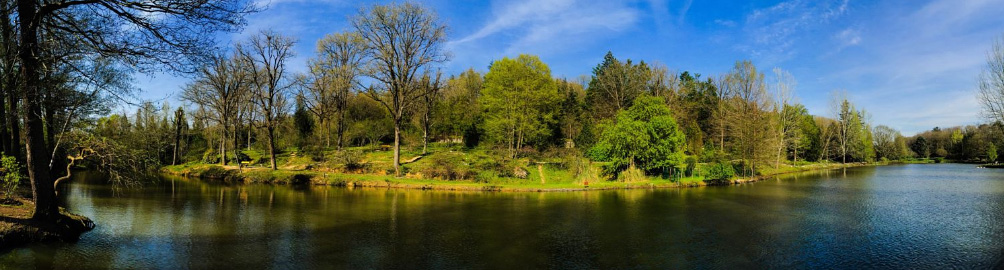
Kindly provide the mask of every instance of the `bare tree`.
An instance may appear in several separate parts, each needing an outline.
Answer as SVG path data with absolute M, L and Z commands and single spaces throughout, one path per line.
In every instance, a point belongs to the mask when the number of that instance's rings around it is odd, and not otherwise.
M 274 31 L 267 30 L 261 32 L 238 46 L 238 51 L 250 76 L 252 100 L 256 103 L 261 123 L 266 132 L 271 167 L 273 170 L 277 169 L 276 157 L 275 130 L 280 124 L 280 120 L 287 112 L 287 93 L 291 86 L 291 81 L 287 77 L 286 63 L 293 54 L 292 48 L 295 42 L 292 38 L 284 36 Z
M 755 66 L 749 61 L 741 61 L 736 63 L 732 71 L 726 76 L 722 91 L 730 94 L 725 102 L 731 103 L 726 111 L 728 129 L 731 144 L 734 152 L 742 159 L 747 162 L 746 166 L 749 170 L 748 175 L 756 174 L 756 164 L 770 157 L 769 150 L 773 149 L 774 127 L 771 113 L 774 109 L 774 104 L 768 93 L 763 73 L 758 72 Z
M 305 102 L 310 110 L 321 122 L 324 131 L 326 147 L 330 147 L 330 124 L 332 120 L 336 121 L 337 149 L 342 150 L 346 125 L 345 118 L 348 101 L 355 86 L 362 69 L 364 46 L 362 38 L 356 33 L 352 32 L 330 34 L 318 41 L 317 48 L 318 57 L 309 61 L 310 73 Z
M 983 108 L 983 116 L 993 122 L 1004 123 L 1004 43 L 1004 36 L 999 39 L 995 40 L 991 50 L 987 54 L 987 63 L 979 77 L 979 87 L 978 98 Z M 996 125 L 1003 134 L 1004 132 L 1004 125 Z
M 439 23 L 436 15 L 425 8 L 411 3 L 378 5 L 363 11 L 352 20 L 353 26 L 365 42 L 365 55 L 370 61 L 366 74 L 379 83 L 368 89 L 367 93 L 385 107 L 391 115 L 394 125 L 394 161 L 395 175 L 400 177 L 400 146 L 401 128 L 407 111 L 429 93 L 429 89 L 416 85 L 416 80 L 430 65 L 447 61 L 449 57 L 441 50 L 445 39 L 445 27 Z
M 442 74 L 441 72 L 437 72 L 436 77 L 433 81 L 428 74 L 423 75 L 418 87 L 424 87 L 428 93 L 422 97 L 422 105 L 420 109 L 421 116 L 420 123 L 423 129 L 423 147 L 422 154 L 427 154 L 430 131 L 433 114 L 435 107 L 441 98 L 440 92 L 443 88 L 440 82 Z
M 849 142 L 851 138 L 851 124 L 850 126 L 851 114 L 853 113 L 854 109 L 847 99 L 847 95 L 845 91 L 835 91 L 831 94 L 830 107 L 835 119 L 837 119 L 833 133 L 836 137 L 841 154 L 841 163 L 846 163 L 846 160 Z
M 792 105 L 792 101 L 794 97 L 794 89 L 797 84 L 794 78 L 790 73 L 779 68 L 774 68 L 775 78 L 775 82 L 773 89 L 775 99 L 775 114 L 777 114 L 778 143 L 777 158 L 775 164 L 775 168 L 779 167 L 785 155 L 785 149 L 787 148 L 786 139 L 791 136 L 798 128 L 798 115 L 788 108 Z
M 220 165 L 227 165 L 226 155 L 229 128 L 236 120 L 236 113 L 247 93 L 250 82 L 250 76 L 242 65 L 243 62 L 233 58 L 218 56 L 209 64 L 201 68 L 197 80 L 187 86 L 182 95 L 182 99 L 197 104 L 202 108 L 207 108 L 213 113 L 205 115 L 208 119 L 217 122 L 221 127 L 219 144 Z

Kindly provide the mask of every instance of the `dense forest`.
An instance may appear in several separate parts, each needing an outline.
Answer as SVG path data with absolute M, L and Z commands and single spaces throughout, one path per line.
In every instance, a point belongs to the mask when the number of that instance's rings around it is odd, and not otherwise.
M 435 150 L 482 152 L 504 165 L 517 160 L 542 160 L 552 156 L 602 164 L 604 179 L 615 180 L 624 172 L 657 177 L 674 177 L 692 174 L 696 164 L 743 176 L 756 175 L 764 169 L 820 162 L 865 162 L 929 159 L 981 162 L 996 161 L 1002 127 L 1000 121 L 975 126 L 939 127 L 908 137 L 893 128 L 872 122 L 866 108 L 857 107 L 845 91 L 832 91 L 829 110 L 812 114 L 797 99 L 799 91 L 830 91 L 822 89 L 799 89 L 795 78 L 783 69 L 758 67 L 750 60 L 741 60 L 719 74 L 697 74 L 642 59 L 621 59 L 609 51 L 590 73 L 576 78 L 556 78 L 539 56 L 520 54 L 486 63 L 488 70 L 469 69 L 456 75 L 441 72 L 450 55 L 445 49 L 446 27 L 428 8 L 412 3 L 371 6 L 350 19 L 351 27 L 330 34 L 318 41 L 304 73 L 291 72 L 292 46 L 301 41 L 278 30 L 262 30 L 219 51 L 202 39 L 203 32 L 235 32 L 245 23 L 242 17 L 258 8 L 242 0 L 205 4 L 176 1 L 148 6 L 109 4 L 99 9 L 82 2 L 66 6 L 2 1 L 6 19 L 0 26 L 0 95 L 0 143 L 3 153 L 26 165 L 38 198 L 52 192 L 55 179 L 68 173 L 67 165 L 86 165 L 108 172 L 116 182 L 131 183 L 165 165 L 195 163 L 280 168 L 283 160 L 306 156 L 318 162 L 358 163 L 358 153 L 392 151 L 390 174 L 402 176 L 409 170 L 401 162 L 401 148 L 427 153 Z M 180 90 L 182 104 L 135 100 L 138 92 L 130 83 L 131 73 L 163 70 L 189 75 L 193 80 Z M 141 14 L 153 11 L 186 15 L 155 21 Z M 125 103 L 136 112 L 112 112 Z

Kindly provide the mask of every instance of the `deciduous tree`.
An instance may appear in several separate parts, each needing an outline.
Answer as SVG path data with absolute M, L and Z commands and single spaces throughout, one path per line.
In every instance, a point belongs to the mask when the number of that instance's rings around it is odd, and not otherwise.
M 417 87 L 416 80 L 434 64 L 445 62 L 449 58 L 442 48 L 446 39 L 445 28 L 432 11 L 413 3 L 376 5 L 362 12 L 352 19 L 352 24 L 363 40 L 365 45 L 364 55 L 369 62 L 365 74 L 378 83 L 369 88 L 367 93 L 386 108 L 391 115 L 394 125 L 394 154 L 393 160 L 395 176 L 400 176 L 400 146 L 402 126 L 407 112 L 428 93 L 429 88 Z

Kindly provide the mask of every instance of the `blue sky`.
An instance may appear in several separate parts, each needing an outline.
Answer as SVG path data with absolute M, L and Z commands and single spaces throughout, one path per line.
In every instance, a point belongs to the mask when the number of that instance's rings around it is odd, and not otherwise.
M 873 123 L 891 126 L 908 135 L 931 128 L 980 123 L 979 105 L 975 99 L 976 81 L 992 42 L 1004 34 L 1004 1 L 990 0 L 878 1 L 845 0 L 819 1 L 686 1 L 535 0 L 455 1 L 433 0 L 419 2 L 435 11 L 448 26 L 448 49 L 454 57 L 442 67 L 452 75 L 471 67 L 484 73 L 491 60 L 525 53 L 537 55 L 551 67 L 553 76 L 573 79 L 590 73 L 607 51 L 612 51 L 616 57 L 663 64 L 671 69 L 713 76 L 727 71 L 737 60 L 750 59 L 769 76 L 775 67 L 789 71 L 798 80 L 795 96 L 815 115 L 832 115 L 828 100 L 834 91 L 845 91 L 851 100 L 869 113 Z M 221 41 L 239 40 L 261 29 L 272 29 L 297 38 L 296 57 L 290 62 L 293 71 L 304 71 L 306 59 L 313 57 L 316 41 L 325 34 L 349 30 L 348 17 L 357 14 L 360 8 L 387 1 L 365 2 L 342 0 L 261 0 L 270 8 L 249 18 L 250 23 L 243 33 L 223 36 Z M 181 88 L 190 79 L 158 74 L 137 76 L 135 80 L 143 99 L 168 101 L 176 105 Z

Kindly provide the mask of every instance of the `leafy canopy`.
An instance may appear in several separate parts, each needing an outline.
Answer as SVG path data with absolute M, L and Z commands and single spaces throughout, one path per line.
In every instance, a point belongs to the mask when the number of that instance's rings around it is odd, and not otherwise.
M 605 127 L 600 140 L 593 150 L 594 156 L 611 161 L 613 167 L 619 172 L 631 166 L 639 168 L 649 173 L 666 172 L 682 162 L 684 157 L 685 137 L 673 117 L 670 109 L 662 98 L 644 95 L 637 98 L 629 109 L 618 113 L 616 122 Z

